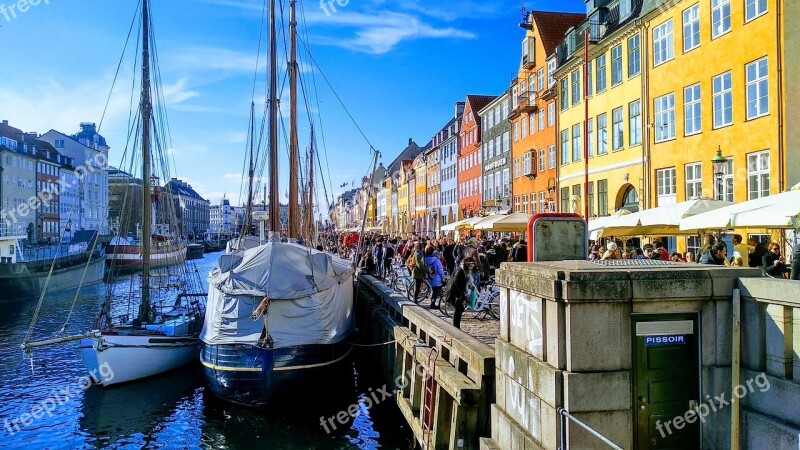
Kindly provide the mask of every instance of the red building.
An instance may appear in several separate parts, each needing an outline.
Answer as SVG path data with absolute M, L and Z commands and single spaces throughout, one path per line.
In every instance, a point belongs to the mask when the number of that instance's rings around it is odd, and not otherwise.
M 465 104 L 460 137 L 461 141 L 461 147 L 457 163 L 458 201 L 461 218 L 471 217 L 480 214 L 482 203 L 482 165 L 481 148 L 482 130 L 480 118 L 477 113 L 496 98 L 495 96 L 486 96 L 468 95 Z

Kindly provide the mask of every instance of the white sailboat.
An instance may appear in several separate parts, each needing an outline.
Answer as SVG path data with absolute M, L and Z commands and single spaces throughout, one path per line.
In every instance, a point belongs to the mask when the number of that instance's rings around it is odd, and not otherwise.
M 158 252 L 156 240 L 159 234 L 153 218 L 158 212 L 152 206 L 154 202 L 153 187 L 158 178 L 153 172 L 152 161 L 159 161 L 163 155 L 151 155 L 151 148 L 163 151 L 164 147 L 152 142 L 161 135 L 156 130 L 159 123 L 154 119 L 151 89 L 156 89 L 156 98 L 160 98 L 159 86 L 151 87 L 151 46 L 154 42 L 150 34 L 151 19 L 148 0 L 142 0 L 142 49 L 141 96 L 139 107 L 141 156 L 142 185 L 141 252 L 141 271 L 139 290 L 124 285 L 127 298 L 122 298 L 111 283 L 101 310 L 95 319 L 90 333 L 82 336 L 60 337 L 38 342 L 24 341 L 23 346 L 27 351 L 35 347 L 79 340 L 79 351 L 91 378 L 98 384 L 109 386 L 154 376 L 185 366 L 197 360 L 199 348 L 199 336 L 205 316 L 204 300 L 208 293 L 200 292 L 202 284 L 198 278 L 192 279 L 194 271 L 183 265 L 175 272 L 150 273 L 154 270 L 152 256 Z M 126 303 L 133 309 L 139 302 L 138 313 L 122 313 L 113 304 Z M 160 167 L 162 176 L 168 173 L 168 167 Z

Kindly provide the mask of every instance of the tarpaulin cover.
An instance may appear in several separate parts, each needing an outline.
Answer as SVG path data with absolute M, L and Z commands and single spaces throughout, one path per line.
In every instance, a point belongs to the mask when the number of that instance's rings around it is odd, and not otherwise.
M 207 344 L 256 344 L 261 337 L 264 326 L 263 317 L 253 321 L 251 315 L 265 297 L 269 298 L 268 330 L 276 348 L 304 345 L 335 343 L 347 337 L 353 327 L 353 298 L 352 269 L 346 260 L 294 244 L 271 242 L 241 253 L 221 256 L 218 267 L 209 274 L 209 293 L 204 328 L 200 337 Z

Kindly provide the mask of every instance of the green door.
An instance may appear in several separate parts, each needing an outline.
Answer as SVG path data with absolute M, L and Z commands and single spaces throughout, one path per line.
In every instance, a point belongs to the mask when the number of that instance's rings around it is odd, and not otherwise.
M 695 449 L 700 447 L 699 421 L 696 415 L 686 415 L 687 411 L 694 409 L 699 397 L 697 316 L 661 316 L 635 316 L 633 330 L 635 358 L 634 400 L 637 449 Z M 687 416 L 692 423 L 686 423 Z

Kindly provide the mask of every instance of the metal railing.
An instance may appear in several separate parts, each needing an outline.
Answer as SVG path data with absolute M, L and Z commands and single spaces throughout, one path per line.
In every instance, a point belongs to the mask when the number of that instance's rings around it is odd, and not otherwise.
M 568 419 L 570 420 L 613 449 L 618 450 L 623 450 L 622 448 L 570 414 L 564 408 L 558 407 L 557 412 L 560 416 L 560 443 L 559 450 L 568 450 L 567 439 L 567 433 L 566 428 Z

